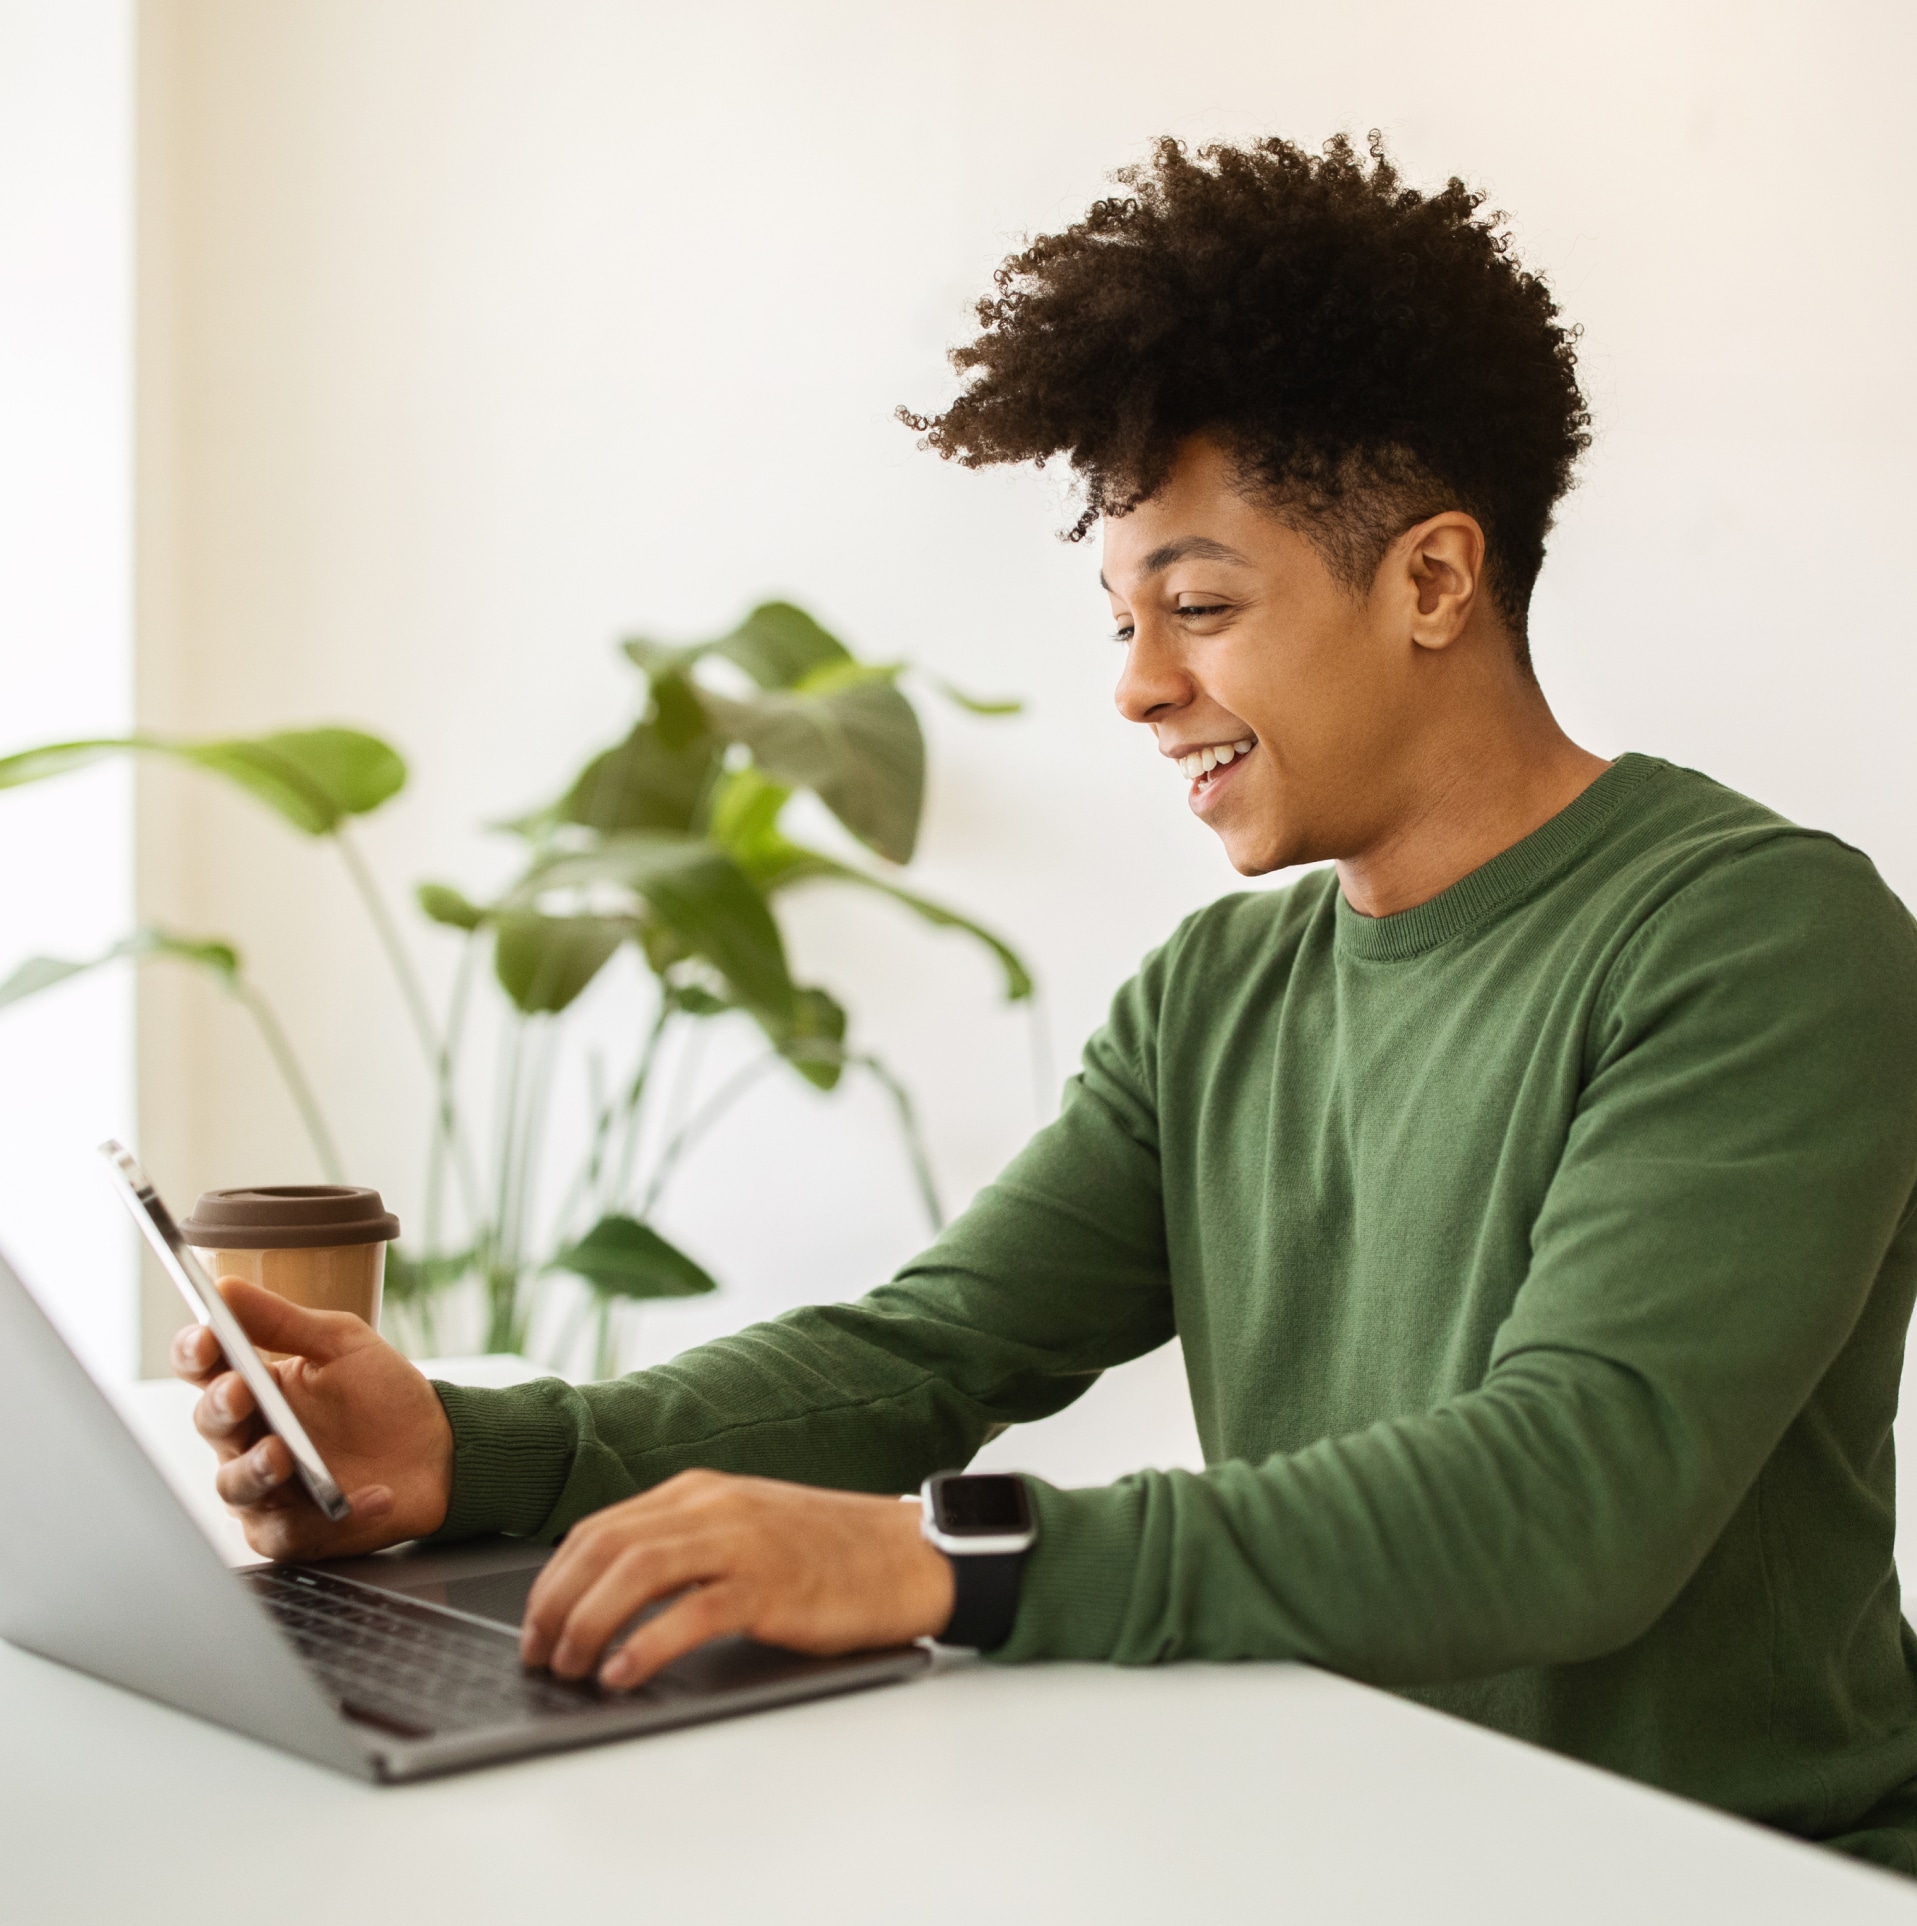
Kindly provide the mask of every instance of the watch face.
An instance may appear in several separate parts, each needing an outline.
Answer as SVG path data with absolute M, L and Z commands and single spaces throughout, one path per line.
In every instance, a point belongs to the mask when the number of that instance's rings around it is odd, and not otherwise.
M 1029 1502 L 1022 1479 L 1006 1474 L 952 1475 L 935 1481 L 933 1488 L 934 1519 L 939 1529 L 952 1536 L 993 1536 L 1030 1531 L 1032 1524 Z

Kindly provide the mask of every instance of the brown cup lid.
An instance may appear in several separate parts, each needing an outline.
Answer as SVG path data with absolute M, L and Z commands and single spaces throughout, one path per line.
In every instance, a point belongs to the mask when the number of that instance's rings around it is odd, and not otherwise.
M 178 1227 L 189 1245 L 202 1249 L 247 1250 L 331 1247 L 390 1241 L 400 1235 L 398 1218 L 386 1210 L 377 1189 L 320 1185 L 221 1189 L 201 1194 L 191 1216 Z

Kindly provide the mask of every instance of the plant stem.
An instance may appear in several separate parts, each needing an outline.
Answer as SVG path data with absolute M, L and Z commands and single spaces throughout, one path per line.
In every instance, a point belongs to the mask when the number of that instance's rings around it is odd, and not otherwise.
M 847 1058 L 872 1074 L 892 1096 L 897 1112 L 901 1132 L 919 1191 L 935 1234 L 944 1228 L 945 1220 L 928 1154 L 909 1093 L 896 1076 L 875 1056 L 865 1054 Z
M 588 1108 L 593 1121 L 586 1160 L 568 1193 L 558 1219 L 558 1227 L 562 1235 L 580 1193 L 597 1196 L 615 1107 L 606 1092 L 605 1060 L 602 1052 L 592 1049 L 586 1057 Z
M 423 1351 L 429 1357 L 439 1354 L 438 1331 L 436 1309 L 436 1293 L 429 1290 L 417 1302 L 415 1309 Z
M 440 1126 L 452 1155 L 470 1213 L 477 1218 L 478 1185 L 459 1130 L 453 1089 L 450 1053 L 435 1024 L 425 990 L 414 969 L 397 926 L 374 877 L 343 820 L 331 832 L 348 873 L 368 913 L 392 969 L 435 1084 Z
M 514 1337 L 514 1311 L 519 1281 L 519 1260 L 510 1238 L 510 1193 L 526 1021 L 515 1012 L 511 1017 L 503 1050 L 504 1059 L 498 1081 L 497 1176 L 494 1217 L 488 1232 L 488 1245 L 484 1267 L 488 1302 L 487 1352 L 511 1351 Z
M 622 1144 L 614 1183 L 602 1196 L 604 1208 L 609 1208 L 629 1190 L 641 1134 L 642 1109 L 667 1026 L 674 1013 L 672 1005 L 666 1000 L 662 986 L 661 1001 L 654 1023 L 625 1099 Z
M 608 1294 L 602 1294 L 599 1300 L 593 1377 L 600 1382 L 615 1375 L 616 1353 L 613 1325 L 614 1299 Z
M 642 1103 L 663 1033 L 674 1011 L 663 998 L 630 1083 L 622 1099 L 605 1100 L 595 1086 L 591 1100 L 594 1122 L 587 1158 L 568 1190 L 555 1222 L 557 1239 L 562 1243 L 569 1239 L 574 1218 L 582 1202 L 590 1203 L 599 1217 L 612 1209 L 629 1176 L 639 1107 Z M 616 1187 L 608 1189 L 602 1182 L 607 1170 L 606 1152 L 615 1122 L 623 1116 L 626 1123 L 624 1144 L 619 1161 L 622 1178 Z M 598 1058 L 591 1059 L 596 1087 Z
M 428 1147 L 423 1248 L 429 1256 L 438 1254 L 447 1144 L 442 1112 L 435 1120 Z M 468 932 L 457 967 L 449 1007 L 444 1049 L 450 1077 L 456 1065 L 478 948 L 476 936 Z M 478 1231 L 477 1213 L 471 1210 L 470 1194 L 467 1198 L 469 1213 L 468 1232 L 469 1242 Z
M 328 1183 L 346 1184 L 345 1167 L 315 1095 L 284 1030 L 264 995 L 239 975 L 230 979 L 233 994 L 252 1016 L 294 1102 Z
M 787 1060 L 783 1053 L 773 1050 L 743 1067 L 708 1100 L 669 1141 L 655 1166 L 651 1180 L 636 1214 L 643 1221 L 649 1217 L 674 1169 L 687 1150 L 749 1087 L 771 1067 Z
M 528 1225 L 531 1221 L 539 1159 L 553 1071 L 557 1056 L 556 1024 L 549 1016 L 534 1030 L 534 1061 L 526 1092 L 525 1113 L 520 1130 L 513 1180 L 511 1245 L 523 1273 Z M 514 1351 L 524 1351 L 533 1309 L 529 1293 L 515 1293 Z

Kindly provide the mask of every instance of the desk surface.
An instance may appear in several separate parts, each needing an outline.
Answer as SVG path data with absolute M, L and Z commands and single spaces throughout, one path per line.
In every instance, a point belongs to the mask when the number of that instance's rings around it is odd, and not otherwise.
M 1269 1917 L 1315 1922 L 1604 1922 L 1917 1922 L 1917 1888 L 1339 1679 L 1294 1666 L 955 1668 L 925 1681 L 404 1788 L 373 1789 L 0 1645 L 0 1912 L 26 1923 L 204 1921 L 238 1905 L 288 1923 L 692 1918 L 704 1922 L 978 1921 L 980 1917 L 1151 1922 Z M 187 1464 L 180 1400 L 156 1387 L 142 1429 L 170 1432 Z

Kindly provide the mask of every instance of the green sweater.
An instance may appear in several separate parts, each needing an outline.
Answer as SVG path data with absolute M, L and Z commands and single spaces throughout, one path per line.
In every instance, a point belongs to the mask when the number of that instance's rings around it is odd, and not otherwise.
M 583 1514 L 693 1465 L 890 1493 L 965 1461 L 1004 1426 L 1057 1412 L 1108 1367 L 1181 1337 L 1207 1471 L 1144 1471 L 1097 1490 L 1032 1489 L 1040 1530 L 1005 1659 L 1302 1659 L 1793 1832 L 1916 1870 L 1917 1673 L 1894 1570 L 1892 1423 L 1917 1267 L 1917 928 L 1862 855 L 1668 763 L 1627 755 L 1554 820 L 1428 903 L 1380 920 L 1353 913 L 1327 870 L 1280 891 L 1232 896 L 1191 917 L 1121 992 L 1060 1114 L 928 1252 L 862 1301 L 797 1311 L 613 1384 L 441 1390 L 458 1442 L 449 1536 L 488 1530 L 553 1537 Z

